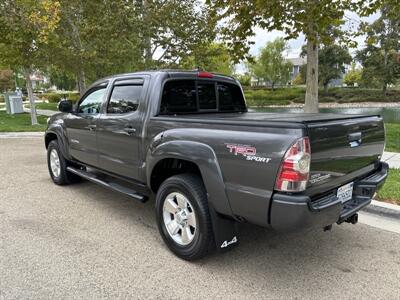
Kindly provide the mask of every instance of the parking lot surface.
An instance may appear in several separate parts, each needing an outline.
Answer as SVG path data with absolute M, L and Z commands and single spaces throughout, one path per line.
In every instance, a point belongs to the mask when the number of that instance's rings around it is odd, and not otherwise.
M 164 245 L 155 225 L 154 202 L 141 203 L 88 182 L 62 187 L 53 184 L 48 175 L 43 138 L 15 138 L 11 139 L 0 139 L 0 299 L 92 299 L 119 298 L 212 299 L 216 298 L 239 299 L 400 299 L 400 235 L 363 224 L 334 226 L 330 233 L 320 230 L 283 234 L 245 224 L 240 226 L 240 245 L 227 253 L 216 253 L 198 262 L 190 263 L 176 258 Z

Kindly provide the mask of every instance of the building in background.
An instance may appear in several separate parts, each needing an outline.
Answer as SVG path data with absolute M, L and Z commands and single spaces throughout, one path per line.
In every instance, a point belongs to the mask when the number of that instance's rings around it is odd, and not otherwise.
M 49 79 L 45 76 L 37 72 L 36 72 L 32 74 L 31 73 L 30 78 L 32 82 L 32 87 L 34 90 L 43 85 L 49 83 Z
M 296 58 L 288 58 L 285 60 L 291 62 L 293 66 L 291 71 L 290 74 L 290 78 L 288 83 L 286 84 L 289 85 L 293 81 L 300 72 L 300 68 L 307 63 L 307 58 L 305 57 L 300 57 Z M 265 81 L 261 78 L 259 78 L 252 76 L 250 84 L 251 86 L 255 87 L 259 86 L 260 87 L 270 87 L 270 83 Z
M 291 62 L 293 66 L 290 75 L 290 81 L 293 81 L 297 76 L 300 72 L 300 67 L 306 64 L 307 64 L 307 57 L 300 57 L 296 58 L 288 58 L 287 61 Z

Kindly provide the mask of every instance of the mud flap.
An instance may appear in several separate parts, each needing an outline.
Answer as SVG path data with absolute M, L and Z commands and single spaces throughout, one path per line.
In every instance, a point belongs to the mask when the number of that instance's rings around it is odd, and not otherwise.
M 216 247 L 218 251 L 226 251 L 238 244 L 237 222 L 231 219 L 226 218 L 215 211 L 211 204 L 209 205 L 209 209 L 211 217 L 214 234 L 215 244 L 216 242 Z

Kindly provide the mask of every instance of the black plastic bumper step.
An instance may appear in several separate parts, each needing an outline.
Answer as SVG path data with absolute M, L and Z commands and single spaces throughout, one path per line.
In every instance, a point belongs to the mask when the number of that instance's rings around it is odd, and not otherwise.
M 149 199 L 145 196 L 140 194 L 136 191 L 135 190 L 112 181 L 101 177 L 94 174 L 90 172 L 88 172 L 84 170 L 74 168 L 70 166 L 66 168 L 68 171 L 88 180 L 99 185 L 112 190 L 123 194 L 133 198 L 140 201 L 141 202 L 145 202 Z

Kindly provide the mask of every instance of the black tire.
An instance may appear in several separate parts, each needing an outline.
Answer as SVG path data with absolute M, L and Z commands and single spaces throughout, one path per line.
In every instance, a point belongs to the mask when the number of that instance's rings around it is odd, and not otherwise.
M 203 257 L 215 248 L 211 219 L 208 207 L 207 194 L 202 181 L 197 175 L 191 174 L 181 174 L 179 175 L 173 176 L 164 181 L 157 192 L 156 203 L 156 216 L 159 231 L 164 241 L 170 250 L 176 255 L 181 258 L 189 261 L 198 259 Z M 194 211 L 196 219 L 196 230 L 192 241 L 187 245 L 181 245 L 174 241 L 168 232 L 163 219 L 163 208 L 166 197 L 170 194 L 177 192 L 183 194 L 190 202 Z
M 60 150 L 60 148 L 59 144 L 57 140 L 52 140 L 49 144 L 47 150 L 47 160 L 48 168 L 50 175 L 51 178 L 55 184 L 60 185 L 65 185 L 73 183 L 79 182 L 81 181 L 81 177 L 67 171 L 67 168 L 70 164 L 63 156 Z M 60 170 L 60 174 L 57 176 L 54 174 L 51 168 L 50 161 L 50 157 L 51 153 L 54 149 L 57 152 L 59 160 Z

